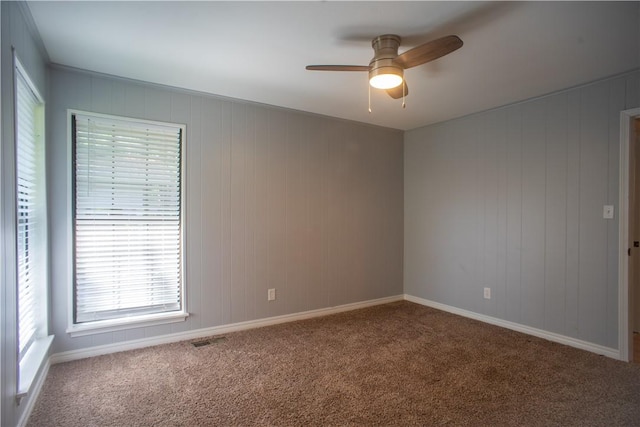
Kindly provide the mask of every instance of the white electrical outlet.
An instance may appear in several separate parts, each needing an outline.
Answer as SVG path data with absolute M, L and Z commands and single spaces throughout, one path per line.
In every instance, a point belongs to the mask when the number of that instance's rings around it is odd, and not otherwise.
M 272 289 L 268 289 L 268 301 L 272 301 L 276 299 L 276 289 L 274 288 L 270 288 Z
M 487 299 L 491 299 L 491 289 L 487 287 L 485 287 L 484 290 L 484 298 Z

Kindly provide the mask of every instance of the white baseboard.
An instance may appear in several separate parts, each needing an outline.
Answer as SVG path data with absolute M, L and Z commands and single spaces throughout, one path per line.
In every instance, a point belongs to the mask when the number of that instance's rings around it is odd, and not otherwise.
M 618 349 L 611 348 L 547 331 L 508 321 L 477 313 L 413 296 L 405 294 L 404 299 L 411 302 L 448 312 L 454 314 L 502 327 L 555 342 L 609 357 L 615 359 L 620 360 L 620 354 Z
M 17 424 L 17 427 L 22 427 L 26 426 L 29 418 L 34 408 L 35 404 L 43 386 L 51 365 L 50 358 L 49 358 L 44 361 L 44 365 L 40 373 L 40 375 L 35 377 L 29 393 L 27 398 L 23 397 L 22 402 L 26 401 L 26 405 L 22 414 Z
M 51 365 L 91 357 L 158 345 L 201 338 L 284 323 L 344 312 L 403 300 L 405 295 L 394 296 L 314 310 L 262 319 L 248 321 L 183 332 L 123 342 L 58 353 L 51 355 L 49 361 Z
M 611 348 L 547 331 L 477 313 L 406 294 L 326 308 L 279 316 L 224 325 L 142 339 L 75 350 L 53 354 L 48 361 L 51 365 L 91 357 L 158 345 L 201 338 L 289 322 L 323 316 L 398 301 L 405 300 L 462 316 L 527 334 L 616 359 L 620 360 L 620 354 L 618 349 Z M 43 380 L 41 376 L 38 386 L 36 397 Z

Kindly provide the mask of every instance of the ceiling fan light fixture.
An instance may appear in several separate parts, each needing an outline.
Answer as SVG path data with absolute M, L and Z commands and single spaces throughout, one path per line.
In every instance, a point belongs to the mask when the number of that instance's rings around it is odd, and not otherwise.
M 369 73 L 369 81 L 371 86 L 378 89 L 390 89 L 399 86 L 403 81 L 403 69 L 398 67 L 390 66 L 373 69 Z

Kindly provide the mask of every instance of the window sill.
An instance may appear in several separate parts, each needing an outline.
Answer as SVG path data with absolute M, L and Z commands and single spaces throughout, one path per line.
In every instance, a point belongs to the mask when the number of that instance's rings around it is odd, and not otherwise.
M 170 313 L 165 313 L 142 316 L 138 316 L 119 319 L 98 321 L 72 325 L 65 331 L 72 337 L 77 337 L 136 328 L 160 325 L 163 324 L 180 322 L 185 321 L 189 314 L 185 312 L 172 312 Z
M 46 337 L 37 339 L 33 342 L 27 352 L 22 359 L 19 365 L 19 382 L 16 396 L 19 400 L 28 395 L 30 392 L 37 374 L 46 358 L 54 337 L 55 336 L 51 335 Z

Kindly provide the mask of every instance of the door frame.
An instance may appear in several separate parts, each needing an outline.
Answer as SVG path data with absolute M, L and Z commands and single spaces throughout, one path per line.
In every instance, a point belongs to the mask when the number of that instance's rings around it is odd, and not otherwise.
M 619 316 L 618 327 L 618 339 L 619 359 L 625 361 L 633 361 L 633 311 L 631 294 L 632 288 L 629 282 L 632 271 L 629 267 L 630 257 L 626 254 L 631 247 L 629 238 L 630 220 L 633 216 L 633 207 L 630 203 L 630 191 L 634 190 L 631 186 L 630 180 L 632 176 L 630 155 L 633 149 L 640 156 L 640 147 L 636 147 L 636 143 L 632 129 L 634 119 L 640 118 L 640 107 L 622 111 L 620 117 L 620 177 L 619 184 L 620 188 L 619 197 L 619 222 L 618 305 Z

